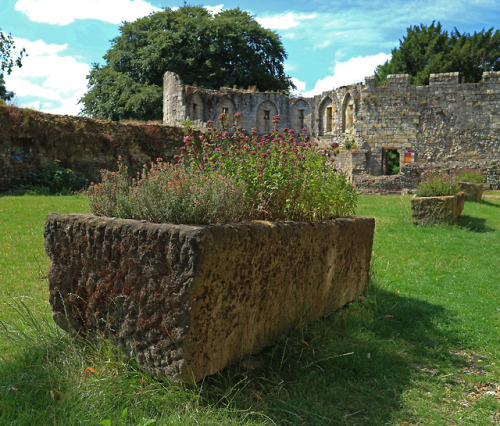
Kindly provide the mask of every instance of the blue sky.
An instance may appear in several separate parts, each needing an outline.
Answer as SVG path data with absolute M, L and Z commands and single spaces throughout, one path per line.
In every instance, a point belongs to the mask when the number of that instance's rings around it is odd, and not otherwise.
M 325 0 L 251 1 L 200 1 L 191 3 L 205 6 L 215 13 L 220 10 L 239 7 L 250 12 L 262 25 L 279 33 L 288 55 L 285 65 L 287 74 L 292 77 L 302 95 L 311 96 L 336 87 L 364 80 L 365 76 L 372 75 L 376 66 L 389 58 L 391 50 L 399 45 L 399 41 L 406 33 L 406 27 L 421 24 L 429 25 L 438 20 L 448 32 L 455 27 L 461 32 L 471 33 L 492 27 L 499 30 L 500 16 L 500 2 L 496 0 L 417 0 L 357 0 L 329 1 Z M 121 22 L 134 20 L 164 8 L 182 6 L 182 0 L 0 0 L 0 28 L 14 37 L 17 48 L 25 47 L 28 53 L 21 69 L 16 69 L 6 79 L 7 88 L 17 93 L 13 104 L 52 113 L 77 115 L 82 107 L 77 102 L 86 91 L 86 77 L 93 63 L 104 63 L 102 57 L 111 46 L 110 40 L 116 36 Z

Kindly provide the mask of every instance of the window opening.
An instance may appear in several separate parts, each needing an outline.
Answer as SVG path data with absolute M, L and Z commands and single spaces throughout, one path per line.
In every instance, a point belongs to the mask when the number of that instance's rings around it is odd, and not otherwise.
M 301 131 L 304 127 L 304 109 L 299 109 L 299 117 L 300 125 L 300 129 Z
M 382 175 L 398 175 L 400 171 L 400 155 L 397 149 L 383 149 L 382 156 Z

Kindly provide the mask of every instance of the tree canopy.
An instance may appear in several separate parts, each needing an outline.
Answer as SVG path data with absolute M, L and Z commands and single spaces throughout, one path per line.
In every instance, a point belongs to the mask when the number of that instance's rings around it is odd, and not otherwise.
M 433 22 L 430 26 L 421 25 L 409 27 L 406 35 L 400 42 L 399 47 L 392 50 L 392 58 L 384 64 L 377 67 L 375 74 L 377 84 L 383 84 L 389 74 L 409 74 L 411 85 L 424 85 L 429 83 L 430 73 L 459 72 L 463 82 L 477 82 L 481 80 L 483 71 L 500 71 L 500 32 L 492 28 L 471 34 L 467 33 L 460 33 L 456 28 L 450 33 L 443 31 L 440 23 Z
M 88 91 L 80 101 L 83 105 L 82 113 L 99 119 L 118 120 L 126 118 L 147 119 L 162 119 L 162 94 L 163 76 L 166 71 L 176 72 L 183 83 L 210 89 L 218 89 L 223 86 L 234 86 L 243 87 L 256 86 L 259 90 L 282 91 L 288 92 L 294 86 L 289 77 L 285 75 L 283 63 L 287 56 L 278 34 L 261 27 L 250 14 L 239 9 L 225 10 L 213 16 L 205 8 L 196 6 L 184 6 L 176 10 L 170 9 L 155 13 L 131 23 L 124 23 L 120 28 L 120 35 L 112 40 L 112 46 L 105 55 L 105 65 L 93 64 L 93 68 L 88 76 Z
M 8 91 L 5 86 L 4 74 L 10 74 L 14 66 L 21 67 L 22 65 L 22 58 L 25 54 L 25 49 L 22 49 L 18 54 L 15 50 L 14 40 L 10 34 L 6 35 L 0 28 L 0 99 L 9 100 L 13 98 L 14 94 L 12 91 Z

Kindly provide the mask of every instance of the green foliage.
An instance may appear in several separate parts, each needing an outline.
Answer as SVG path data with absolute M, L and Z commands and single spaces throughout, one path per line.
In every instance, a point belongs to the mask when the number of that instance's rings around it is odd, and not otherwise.
M 454 195 L 459 192 L 460 188 L 456 177 L 441 170 L 437 170 L 432 166 L 422 173 L 419 185 L 417 190 L 416 195 L 421 197 L 442 196 Z
M 354 138 L 352 137 L 347 136 L 344 141 L 344 148 L 347 150 L 351 149 L 356 147 L 356 142 Z
M 88 190 L 90 209 L 96 215 L 144 220 L 160 223 L 176 223 L 195 224 L 218 223 L 241 220 L 246 218 L 247 210 L 244 195 L 244 185 L 228 175 L 213 174 L 207 177 L 194 168 L 170 165 L 159 160 L 148 169 L 144 169 L 140 177 L 132 179 L 128 176 L 127 167 L 119 160 L 117 172 L 102 170 L 102 182 L 90 186 Z
M 0 30 L 0 98 L 7 101 L 12 99 L 15 94 L 11 91 L 7 91 L 5 86 L 4 73 L 10 74 L 14 66 L 21 67 L 22 65 L 22 59 L 26 52 L 24 48 L 19 52 L 15 52 L 15 48 L 14 41 L 11 35 L 7 35 Z
M 391 175 L 395 175 L 399 174 L 400 170 L 400 157 L 398 152 L 393 150 L 389 150 L 387 153 L 387 160 L 388 174 Z
M 456 224 L 428 228 L 411 226 L 409 196 L 359 196 L 358 214 L 377 218 L 370 284 L 364 296 L 343 309 L 283 337 L 274 345 L 248 359 L 238 362 L 197 385 L 175 385 L 147 375 L 131 362 L 124 361 L 117 349 L 103 338 L 91 344 L 68 338 L 52 321 L 48 303 L 46 275 L 49 262 L 43 248 L 43 223 L 48 212 L 88 212 L 87 198 L 80 196 L 46 197 L 36 196 L 0 197 L 0 272 L 3 295 L 0 299 L 0 319 L 10 330 L 0 330 L 0 424 L 59 424 L 64 425 L 95 424 L 109 419 L 113 425 L 137 425 L 154 418 L 158 425 L 269 425 L 299 424 L 304 425 L 461 424 L 492 425 L 498 423 L 499 402 L 487 390 L 498 391 L 498 289 L 500 238 L 500 198 L 486 196 L 481 203 L 467 203 Z M 31 311 L 12 309 L 9 291 Z M 86 377 L 83 371 L 91 366 L 97 373 Z
M 456 28 L 450 33 L 443 31 L 440 23 L 433 23 L 429 26 L 421 25 L 407 28 L 407 34 L 400 42 L 399 47 L 392 50 L 392 58 L 384 64 L 377 67 L 375 74 L 377 84 L 384 84 L 389 74 L 410 74 L 410 85 L 425 85 L 429 83 L 430 73 L 459 72 L 464 82 L 477 82 L 481 80 L 483 71 L 500 71 L 500 31 L 492 28 L 486 31 L 476 32 L 472 35 L 465 33 L 460 33 Z
M 458 181 L 474 183 L 483 183 L 485 178 L 485 174 L 480 171 L 470 168 L 467 168 L 463 169 L 459 169 L 454 171 L 454 177 L 455 175 Z
M 238 126 L 236 119 L 232 136 L 224 128 L 216 129 L 212 122 L 208 122 L 208 132 L 202 136 L 201 146 L 194 141 L 191 128 L 187 128 L 187 135 L 176 165 L 172 165 L 159 161 L 135 179 L 130 179 L 126 166 L 119 161 L 117 172 L 102 170 L 102 182 L 91 186 L 88 191 L 91 209 L 94 214 L 159 222 L 196 224 L 233 222 L 253 219 L 286 220 L 323 220 L 354 214 L 358 196 L 344 173 L 336 170 L 325 151 L 320 151 L 304 134 L 297 140 L 292 130 L 286 130 L 281 134 L 275 129 L 272 134 L 259 140 L 255 132 L 250 136 Z M 223 124 L 226 118 L 223 113 L 219 118 Z M 275 116 L 275 125 L 279 120 L 279 116 Z
M 22 175 L 14 181 L 15 188 L 26 192 L 45 195 L 66 194 L 83 189 L 89 183 L 86 179 L 74 171 L 64 167 L 57 160 L 50 163 L 43 164 L 32 168 L 28 170 Z
M 87 93 L 82 100 L 85 106 L 83 112 L 97 118 L 114 121 L 118 121 L 126 118 L 141 120 L 162 118 L 162 98 L 163 94 L 161 86 L 154 84 L 144 84 L 137 82 L 128 74 L 116 71 L 107 66 L 101 67 L 97 64 L 93 64 L 93 68 L 88 76 L 88 86 L 92 88 Z
M 163 76 L 166 71 L 176 72 L 183 83 L 211 89 L 236 85 L 241 87 L 256 86 L 261 90 L 278 91 L 287 91 L 294 86 L 289 77 L 284 74 L 283 62 L 286 58 L 286 53 L 277 34 L 260 26 L 252 16 L 239 9 L 225 10 L 213 16 L 204 7 L 184 6 L 176 10 L 170 9 L 155 13 L 131 23 L 124 23 L 120 29 L 120 35 L 112 41 L 112 46 L 104 57 L 107 63 L 103 66 L 95 64 L 88 77 L 88 91 L 80 101 L 83 105 L 83 113 L 99 119 L 118 120 L 131 118 L 146 120 L 162 118 L 162 98 Z
M 211 121 L 207 122 L 208 130 L 201 138 L 201 145 L 196 143 L 190 128 L 186 129 L 188 134 L 180 158 L 181 164 L 189 164 L 209 176 L 213 173 L 220 173 L 237 178 L 239 182 L 244 183 L 247 201 L 252 219 L 277 220 L 325 220 L 354 214 L 357 200 L 356 192 L 343 172 L 337 170 L 325 150 L 321 150 L 303 132 L 297 139 L 293 130 L 285 129 L 280 133 L 275 127 L 270 136 L 266 135 L 259 139 L 254 128 L 250 135 L 237 124 L 241 114 L 236 112 L 234 123 L 230 133 L 223 127 L 217 129 Z M 224 125 L 227 118 L 226 114 L 220 114 L 219 121 Z M 281 117 L 275 116 L 272 123 L 277 127 Z

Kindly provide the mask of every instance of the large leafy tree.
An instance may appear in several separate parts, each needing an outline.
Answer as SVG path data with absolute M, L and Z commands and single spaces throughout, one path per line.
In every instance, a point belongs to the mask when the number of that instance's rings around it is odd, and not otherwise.
M 25 54 L 25 49 L 23 49 L 19 52 L 16 52 L 13 38 L 10 34 L 6 34 L 0 30 L 0 99 L 9 100 L 14 97 L 14 92 L 6 90 L 4 77 L 5 73 L 10 74 L 15 66 L 22 67 L 22 59 Z
M 461 34 L 456 28 L 449 34 L 443 30 L 441 24 L 433 22 L 430 26 L 421 25 L 409 27 L 406 35 L 400 42 L 399 47 L 392 50 L 392 58 L 384 64 L 377 67 L 375 74 L 378 84 L 383 84 L 389 74 L 410 74 L 410 85 L 428 85 L 430 73 L 459 72 L 463 82 L 477 82 L 481 80 L 483 71 L 500 71 L 500 32 L 492 28 L 486 31 L 476 32 L 472 35 L 465 33 Z
M 215 15 L 210 14 L 204 7 L 184 6 L 176 10 L 168 9 L 148 16 L 131 23 L 124 23 L 120 28 L 120 35 L 112 40 L 112 46 L 105 55 L 105 65 L 94 64 L 88 77 L 88 90 L 81 100 L 84 114 L 100 119 L 117 120 L 128 118 L 145 119 L 162 119 L 162 89 L 163 75 L 167 70 L 177 73 L 183 83 L 211 89 L 236 85 L 240 87 L 257 86 L 258 90 L 287 91 L 294 86 L 289 77 L 285 75 L 283 63 L 287 56 L 279 35 L 260 26 L 251 15 L 239 9 L 225 10 Z

